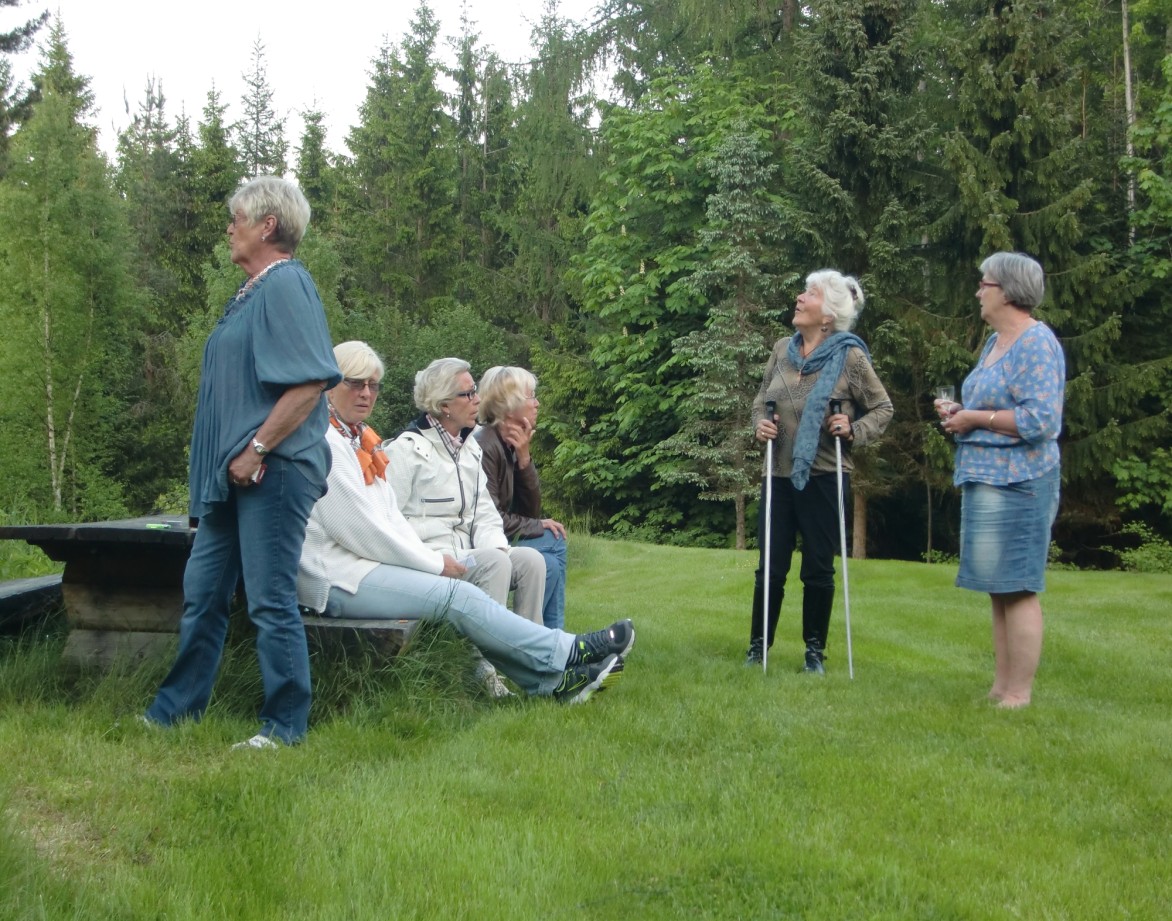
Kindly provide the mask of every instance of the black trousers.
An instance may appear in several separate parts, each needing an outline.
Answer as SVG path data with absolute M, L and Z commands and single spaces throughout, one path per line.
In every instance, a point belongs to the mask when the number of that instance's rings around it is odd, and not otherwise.
M 770 587 L 768 645 L 772 647 L 786 582 L 800 534 L 802 545 L 802 558 L 799 573 L 803 586 L 803 640 L 816 641 L 824 649 L 834 591 L 834 558 L 839 548 L 837 485 L 836 473 L 811 475 L 804 490 L 796 490 L 788 477 L 772 478 L 772 505 L 770 525 Z M 763 634 L 762 619 L 765 562 L 765 484 L 763 479 L 758 518 L 759 563 L 755 576 L 750 642 L 759 641 Z M 844 502 L 849 502 L 849 474 L 844 473 Z

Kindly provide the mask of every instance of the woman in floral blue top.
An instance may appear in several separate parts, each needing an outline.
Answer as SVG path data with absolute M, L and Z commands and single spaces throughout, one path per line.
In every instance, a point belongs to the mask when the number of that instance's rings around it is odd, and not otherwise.
M 954 483 L 962 489 L 960 565 L 956 585 L 991 595 L 995 675 L 989 698 L 1005 709 L 1028 706 L 1042 648 L 1043 618 L 1038 593 L 1043 590 L 1051 527 L 1057 513 L 1060 482 L 1058 437 L 1062 421 L 1065 374 L 1064 354 L 1053 332 L 1031 314 L 1044 295 L 1044 270 L 1034 259 L 1019 253 L 999 252 L 984 260 L 977 294 L 983 319 L 993 330 L 976 365 L 962 385 L 962 404 L 939 399 L 935 404 L 943 428 L 957 437 Z

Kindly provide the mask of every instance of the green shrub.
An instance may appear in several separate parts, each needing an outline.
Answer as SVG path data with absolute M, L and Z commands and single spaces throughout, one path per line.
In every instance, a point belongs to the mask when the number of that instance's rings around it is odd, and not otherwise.
M 1122 568 L 1128 571 L 1150 573 L 1172 574 L 1172 546 L 1169 542 L 1147 525 L 1139 522 L 1133 522 L 1124 526 L 1121 533 L 1138 537 L 1141 541 L 1138 547 L 1123 550 L 1119 552 Z

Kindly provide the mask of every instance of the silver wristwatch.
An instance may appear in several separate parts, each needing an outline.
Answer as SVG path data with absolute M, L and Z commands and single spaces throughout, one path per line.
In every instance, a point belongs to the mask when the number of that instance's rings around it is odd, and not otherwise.
M 263 457 L 269 453 L 269 449 L 264 446 L 260 441 L 253 437 L 252 443 L 252 447 L 257 454 Z

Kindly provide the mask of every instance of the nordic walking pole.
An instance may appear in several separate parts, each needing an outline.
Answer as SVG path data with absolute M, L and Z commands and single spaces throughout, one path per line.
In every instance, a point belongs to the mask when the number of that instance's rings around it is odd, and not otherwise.
M 770 585 L 771 553 L 772 482 L 773 462 L 773 447 L 774 439 L 770 439 L 766 443 L 765 500 L 764 529 L 764 577 L 762 607 L 762 659 L 763 675 L 767 670 L 768 640 L 768 620 Z M 775 424 L 776 401 L 766 401 L 765 410 L 768 421 Z
M 838 505 L 844 598 L 846 637 L 849 676 L 853 681 L 853 659 L 851 635 L 847 540 L 846 536 L 842 454 L 842 435 L 838 433 L 841 425 L 835 424 L 835 435 Z M 830 410 L 832 415 L 841 414 L 841 400 L 830 400 Z

